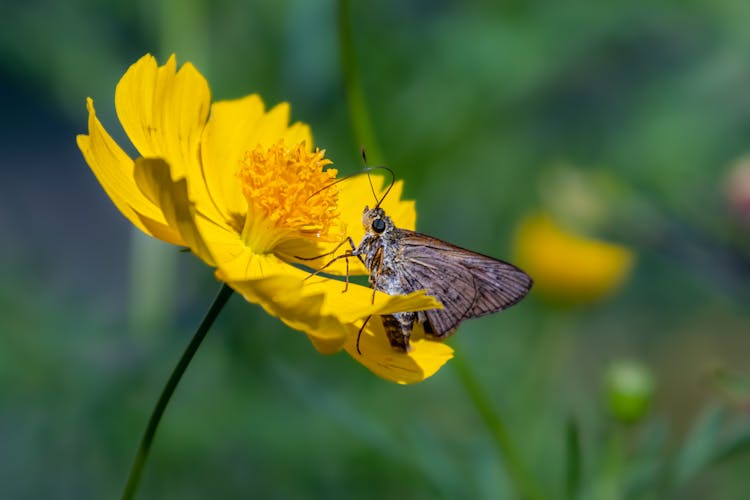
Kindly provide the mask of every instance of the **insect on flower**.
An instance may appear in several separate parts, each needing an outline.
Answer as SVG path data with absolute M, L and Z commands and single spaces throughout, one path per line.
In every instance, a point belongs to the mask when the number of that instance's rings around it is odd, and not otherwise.
M 395 174 L 388 167 L 369 167 L 364 171 L 368 174 L 373 169 L 387 170 L 392 178 L 389 187 L 373 208 L 365 207 L 361 218 L 365 233 L 358 246 L 349 236 L 340 246 L 348 242 L 351 248 L 313 273 L 317 274 L 337 260 L 357 257 L 369 271 L 369 282 L 374 289 L 392 295 L 408 294 L 422 289 L 442 303 L 443 308 L 416 312 L 401 312 L 380 316 L 392 349 L 398 352 L 409 352 L 410 340 L 415 322 L 421 325 L 427 339 L 442 341 L 453 334 L 463 320 L 486 315 L 503 310 L 517 303 L 527 295 L 533 283 L 528 275 L 512 264 L 456 246 L 436 238 L 418 232 L 396 227 L 381 205 L 393 185 Z M 360 336 L 370 318 L 368 316 L 359 332 Z M 357 351 L 361 354 L 358 336 Z

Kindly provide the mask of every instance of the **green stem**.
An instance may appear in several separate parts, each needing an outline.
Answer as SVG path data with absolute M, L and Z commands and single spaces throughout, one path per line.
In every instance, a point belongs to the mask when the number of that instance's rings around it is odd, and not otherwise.
M 227 302 L 233 291 L 228 285 L 223 284 L 221 288 L 186 349 L 171 374 L 153 410 L 141 440 L 122 496 L 123 500 L 132 499 L 136 494 L 143 470 L 156 432 L 164 412 L 176 388 L 188 366 L 216 318 Z
M 339 0 L 338 18 L 340 57 L 349 112 L 353 128 L 354 138 L 358 143 L 358 147 L 365 148 L 369 159 L 376 164 L 382 164 L 384 160 L 374 133 L 371 123 L 370 114 L 366 104 L 357 66 L 351 21 L 350 0 Z
M 501 417 L 495 410 L 469 367 L 459 355 L 453 359 L 453 364 L 466 391 L 488 427 L 504 461 L 510 478 L 520 498 L 527 500 L 540 500 L 544 498 L 538 487 L 529 475 L 511 438 L 506 425 Z

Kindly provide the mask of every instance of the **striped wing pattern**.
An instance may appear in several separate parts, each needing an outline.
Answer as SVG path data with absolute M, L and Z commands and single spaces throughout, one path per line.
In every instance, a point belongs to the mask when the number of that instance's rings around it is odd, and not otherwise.
M 443 309 L 431 310 L 419 314 L 418 319 L 423 324 L 426 334 L 442 340 L 452 334 L 463 320 L 496 312 L 508 308 L 522 299 L 533 285 L 530 277 L 512 264 L 470 251 L 429 236 L 400 228 L 400 274 L 403 288 L 408 292 L 424 289 L 443 304 Z

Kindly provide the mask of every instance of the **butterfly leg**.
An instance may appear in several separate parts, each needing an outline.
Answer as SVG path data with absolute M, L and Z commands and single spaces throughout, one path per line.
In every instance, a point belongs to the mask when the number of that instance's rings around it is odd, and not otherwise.
M 362 355 L 362 353 L 360 349 L 360 340 L 362 333 L 372 316 L 370 314 L 364 321 L 358 332 L 358 334 L 356 342 L 356 349 L 358 353 L 358 354 Z
M 351 246 L 351 250 L 348 250 L 345 255 L 348 257 L 354 256 L 358 258 L 363 265 L 365 265 L 365 262 L 361 254 L 357 252 L 357 248 L 354 243 L 351 237 L 347 237 L 347 240 Z M 342 293 L 344 293 L 348 290 L 349 282 L 349 262 L 347 257 L 346 262 L 345 287 Z M 359 352 L 359 348 L 357 345 L 357 349 Z
M 295 259 L 306 261 L 316 260 L 330 255 L 334 255 L 344 244 L 348 242 L 352 248 L 353 251 L 356 248 L 353 241 L 351 237 L 347 237 L 347 238 L 343 240 L 330 251 L 313 257 L 308 257 L 294 256 Z
M 310 273 L 311 274 L 304 279 L 306 280 L 315 276 L 319 274 L 335 262 L 341 259 L 347 259 L 348 263 L 348 258 L 352 257 L 352 254 L 347 252 L 347 253 L 337 256 L 332 259 L 322 267 Z
M 376 295 L 377 288 L 375 285 L 381 272 L 383 264 L 382 257 L 382 246 L 376 250 L 371 265 L 369 279 L 370 283 L 373 288 L 371 303 L 374 304 Z M 365 261 L 361 258 L 361 254 L 357 254 L 363 262 L 367 268 Z
M 416 312 L 405 312 L 403 313 L 396 313 L 393 315 L 385 315 L 381 316 L 383 324 L 385 330 L 392 348 L 397 351 L 402 352 L 409 352 L 411 348 L 409 341 L 416 318 Z
M 356 247 L 351 237 L 347 237 L 343 242 L 338 245 L 333 251 L 315 257 L 307 258 L 295 257 L 302 260 L 312 260 L 320 258 L 330 254 L 338 250 L 344 243 L 348 242 L 352 250 L 347 250 L 344 254 L 334 257 L 324 265 L 310 274 L 304 279 L 306 280 L 319 274 L 335 262 L 343 258 L 346 263 L 346 281 L 344 290 L 341 292 L 345 292 L 348 290 L 349 280 L 349 268 L 348 259 L 352 257 L 356 257 L 364 264 L 364 260 L 361 254 L 355 253 Z

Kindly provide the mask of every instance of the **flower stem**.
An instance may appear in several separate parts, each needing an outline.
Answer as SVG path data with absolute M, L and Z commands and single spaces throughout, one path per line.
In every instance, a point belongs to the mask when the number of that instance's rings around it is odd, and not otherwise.
M 355 141 L 359 142 L 358 147 L 366 148 L 368 158 L 375 164 L 380 164 L 384 162 L 371 122 L 370 115 L 363 92 L 356 61 L 356 57 L 351 22 L 351 9 L 349 0 L 338 0 L 338 25 L 340 58 L 344 79 L 344 83 L 350 117 L 352 124 Z
M 176 388 L 188 366 L 216 318 L 234 291 L 224 283 L 180 359 L 170 375 L 154 408 L 142 437 L 123 492 L 122 499 L 127 500 L 134 498 L 140 481 L 143 469 L 147 460 L 154 437 L 164 412 Z
M 545 498 L 526 470 L 504 422 L 500 415 L 495 411 L 485 393 L 481 388 L 472 371 L 459 355 L 453 359 L 453 365 L 457 371 L 461 382 L 488 427 L 504 461 L 510 478 L 520 498 L 527 500 L 539 500 Z

